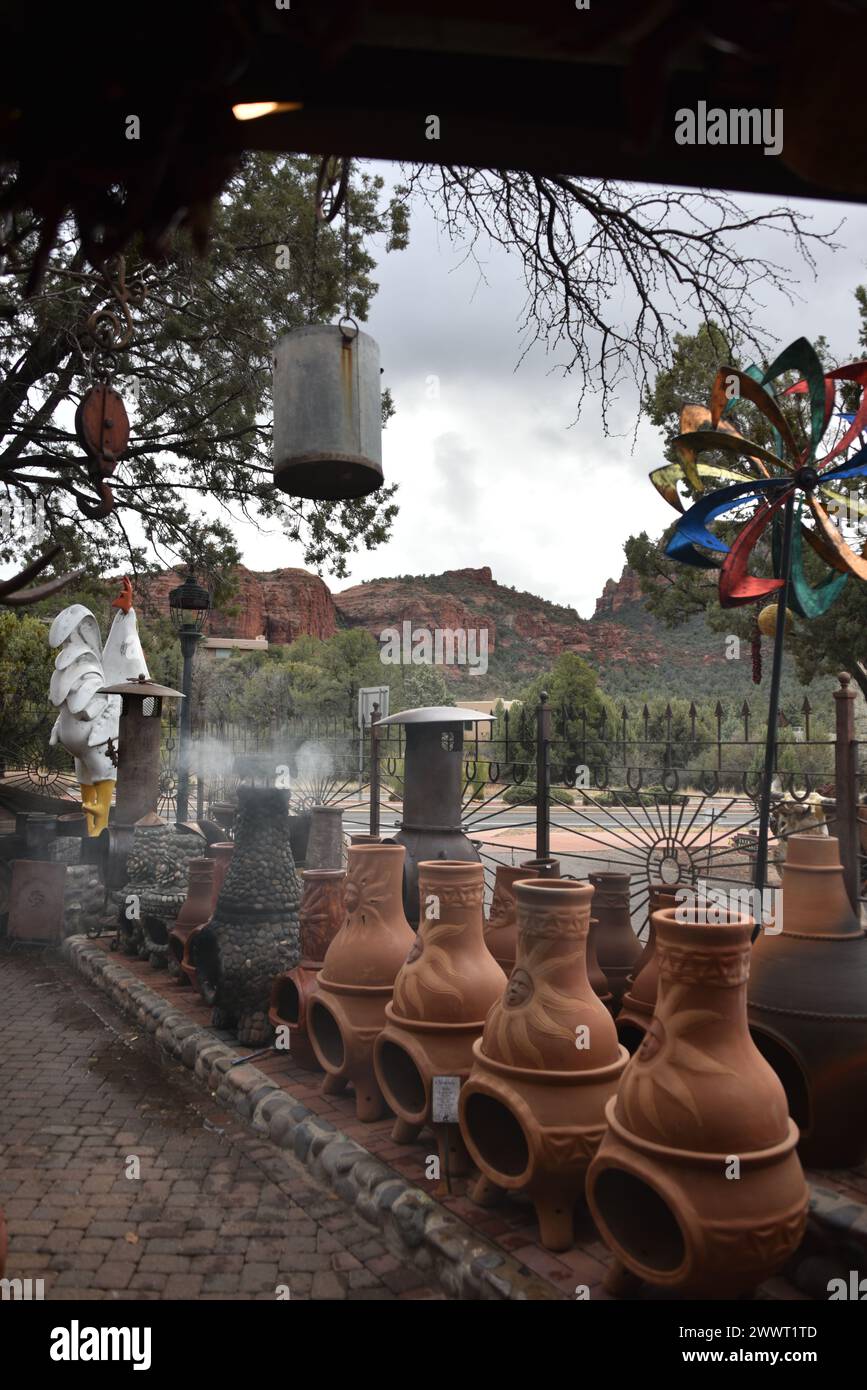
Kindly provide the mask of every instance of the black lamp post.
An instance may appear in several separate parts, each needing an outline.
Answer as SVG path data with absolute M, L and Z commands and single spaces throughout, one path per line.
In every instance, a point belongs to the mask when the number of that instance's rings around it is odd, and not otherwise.
M 189 792 L 189 749 L 191 734 L 191 683 L 193 658 L 211 602 L 209 591 L 197 582 L 191 563 L 184 583 L 170 591 L 169 603 L 172 622 L 178 633 L 183 657 L 182 692 L 184 696 L 180 712 L 178 763 L 177 809 L 176 819 L 179 824 L 187 819 Z

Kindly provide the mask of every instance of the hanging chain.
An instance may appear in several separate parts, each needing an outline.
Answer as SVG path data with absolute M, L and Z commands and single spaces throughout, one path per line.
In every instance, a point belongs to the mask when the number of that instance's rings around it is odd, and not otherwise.
M 344 263 L 343 267 L 344 275 L 344 313 L 347 321 L 350 317 L 350 204 L 348 186 L 348 168 L 351 161 L 347 160 L 347 178 L 344 196 Z
M 321 161 L 318 173 L 314 204 L 315 214 L 311 270 L 311 286 L 309 310 L 309 321 L 313 323 L 314 311 L 314 290 L 317 271 L 317 241 L 320 223 L 333 223 L 342 209 L 344 213 L 343 248 L 343 282 L 344 315 L 340 322 L 341 332 L 345 325 L 352 325 L 354 336 L 359 331 L 350 313 L 350 215 L 348 194 L 351 159 L 346 156 L 325 156 Z M 351 336 L 344 331 L 345 338 Z
M 314 323 L 316 309 L 315 296 L 318 262 L 318 242 L 320 218 L 317 214 L 314 218 L 309 286 L 308 309 L 308 324 Z

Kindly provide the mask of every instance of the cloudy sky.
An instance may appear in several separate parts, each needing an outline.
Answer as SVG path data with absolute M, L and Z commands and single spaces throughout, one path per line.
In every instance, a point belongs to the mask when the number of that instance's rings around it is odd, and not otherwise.
M 323 576 L 334 589 L 375 577 L 489 565 L 496 580 L 572 606 L 588 617 L 606 579 L 621 574 L 625 537 L 640 530 L 660 532 L 672 516 L 646 478 L 661 459 L 658 431 L 643 422 L 633 443 L 637 396 L 624 390 L 611 422 L 619 437 L 604 437 L 597 397 L 588 397 L 579 421 L 575 424 L 576 386 L 557 372 L 541 347 L 517 364 L 523 347 L 518 326 L 525 295 L 519 258 L 493 247 L 484 258 L 484 276 L 436 228 L 432 214 L 419 204 L 413 209 L 409 249 L 380 257 L 379 288 L 366 329 L 379 341 L 385 382 L 391 388 L 397 412 L 382 436 L 386 479 L 399 483 L 400 512 L 387 545 L 355 557 L 348 581 Z M 791 266 L 792 288 L 802 299 L 791 306 L 782 295 L 761 294 L 763 325 L 782 345 L 803 334 L 812 339 L 823 332 L 841 361 L 857 347 L 858 319 L 852 290 L 867 277 L 867 208 L 829 203 L 802 204 L 818 228 L 829 229 L 844 215 L 846 222 L 836 238 L 846 249 L 817 256 L 817 282 L 780 235 L 753 232 L 747 251 Z M 263 537 L 238 527 L 246 563 L 257 569 L 304 564 L 302 551 L 279 534 Z M 752 212 L 771 207 L 773 201 L 743 196 L 737 201 Z M 439 377 L 439 399 L 430 399 L 429 378 Z M 391 165 L 378 166 L 390 183 L 395 175 Z

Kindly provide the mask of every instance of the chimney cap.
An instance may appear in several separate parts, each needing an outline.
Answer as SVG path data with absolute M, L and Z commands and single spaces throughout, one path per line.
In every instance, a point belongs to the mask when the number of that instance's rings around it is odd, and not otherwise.
M 392 724 L 418 724 L 456 722 L 463 723 L 484 721 L 489 722 L 493 719 L 492 713 L 458 707 L 444 706 L 422 707 L 402 711 L 377 721 L 377 727 Z
M 136 695 L 143 698 L 152 697 L 171 697 L 184 698 L 183 693 L 173 689 L 156 683 L 148 679 L 140 677 L 136 680 L 131 680 L 100 688 L 96 693 L 105 694 Z

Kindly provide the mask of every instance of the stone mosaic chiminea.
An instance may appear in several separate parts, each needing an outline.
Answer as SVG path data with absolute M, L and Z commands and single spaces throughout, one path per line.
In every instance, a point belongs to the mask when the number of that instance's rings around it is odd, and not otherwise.
M 213 1025 L 222 1028 L 234 1028 L 241 1043 L 257 1045 L 268 1041 L 273 1031 L 267 1014 L 273 976 L 296 965 L 300 954 L 299 906 L 302 891 L 291 850 L 287 792 L 279 788 L 239 786 L 238 791 L 238 813 L 234 853 L 211 921 L 196 937 L 196 968 L 203 999 L 213 1006 Z
M 190 860 L 202 854 L 203 838 L 193 834 L 178 834 L 173 827 L 158 823 L 136 826 L 126 864 L 127 882 L 109 895 L 117 906 L 120 947 L 125 953 L 149 960 L 153 967 L 164 967 L 167 962 L 169 925 L 175 918 L 186 900 Z

